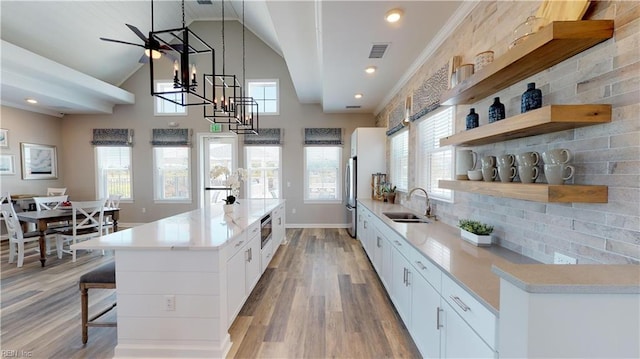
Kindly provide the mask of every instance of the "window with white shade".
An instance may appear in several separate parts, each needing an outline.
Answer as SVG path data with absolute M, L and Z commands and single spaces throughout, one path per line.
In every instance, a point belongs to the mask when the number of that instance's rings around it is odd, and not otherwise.
M 281 162 L 281 146 L 245 146 L 247 173 L 247 177 L 246 182 L 248 198 L 280 198 L 281 178 L 280 164 Z
M 305 168 L 304 179 L 304 202 L 327 203 L 340 203 L 342 200 L 342 189 L 341 185 L 342 177 L 342 147 L 338 146 L 306 146 L 304 149 L 304 164 Z
M 438 187 L 438 181 L 442 179 L 449 180 L 453 178 L 454 160 L 453 156 L 454 152 L 453 146 L 440 146 L 440 139 L 449 136 L 453 134 L 453 125 L 455 108 L 451 106 L 427 115 L 417 123 L 417 186 L 422 187 L 427 190 L 431 198 L 439 199 L 447 201 L 453 201 L 452 191 Z
M 190 159 L 190 147 L 153 147 L 154 165 L 154 200 L 158 202 L 167 202 L 190 203 L 191 198 Z
M 258 104 L 258 110 L 259 114 L 271 115 L 275 115 L 279 114 L 279 81 L 275 78 L 270 80 L 247 80 L 247 88 L 248 96 L 252 97 Z
M 110 195 L 122 195 L 121 200 L 128 201 L 133 200 L 132 181 L 132 170 L 131 147 L 127 146 L 95 146 L 96 162 L 96 176 L 97 198 L 106 198 Z
M 397 187 L 397 190 L 404 191 L 408 191 L 408 130 L 404 130 L 393 135 L 390 139 L 390 181 L 392 185 Z

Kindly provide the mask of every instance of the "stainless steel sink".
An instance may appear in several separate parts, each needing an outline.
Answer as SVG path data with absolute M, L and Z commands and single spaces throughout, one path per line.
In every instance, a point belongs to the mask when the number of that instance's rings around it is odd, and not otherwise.
M 382 214 L 390 219 L 395 222 L 402 223 L 428 223 L 430 222 L 426 219 L 409 212 L 385 212 Z

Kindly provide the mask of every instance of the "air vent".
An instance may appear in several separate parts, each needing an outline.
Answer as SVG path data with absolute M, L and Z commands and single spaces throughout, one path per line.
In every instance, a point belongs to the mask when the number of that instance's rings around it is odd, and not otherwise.
M 358 109 L 362 107 L 359 105 L 349 105 L 345 107 L 347 108 L 345 109 Z
M 197 3 L 203 5 L 208 5 L 212 4 L 212 0 L 197 0 Z
M 370 51 L 369 57 L 370 59 L 377 58 L 382 58 L 389 45 L 388 43 L 386 44 L 373 44 Z

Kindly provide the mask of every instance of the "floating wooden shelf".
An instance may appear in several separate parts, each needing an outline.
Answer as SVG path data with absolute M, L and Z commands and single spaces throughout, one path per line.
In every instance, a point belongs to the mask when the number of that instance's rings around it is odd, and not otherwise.
M 453 145 L 467 146 L 480 145 L 543 134 L 603 123 L 611 122 L 612 107 L 608 104 L 599 104 L 597 105 L 550 105 L 489 124 L 465 131 L 440 139 L 440 146 Z
M 608 203 L 608 187 L 599 185 L 552 185 L 540 183 L 527 184 L 521 183 L 509 183 L 497 182 L 440 180 L 439 187 L 458 191 L 469 192 L 487 195 L 548 203 Z
M 467 104 L 472 104 L 577 54 L 613 36 L 614 20 L 583 20 L 581 21 L 556 21 L 546 26 L 520 43 L 467 79 L 442 95 L 440 103 L 444 105 Z

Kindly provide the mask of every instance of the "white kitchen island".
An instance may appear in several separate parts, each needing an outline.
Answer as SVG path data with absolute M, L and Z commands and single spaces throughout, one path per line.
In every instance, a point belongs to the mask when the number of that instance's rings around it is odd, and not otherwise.
M 235 207 L 233 214 L 224 215 L 221 204 L 180 214 L 74 245 L 74 249 L 115 250 L 116 263 L 118 343 L 115 349 L 115 358 L 214 358 L 225 357 L 231 345 L 228 329 L 244 302 L 262 274 L 260 247 L 260 224 L 263 216 L 284 207 L 284 200 L 245 200 Z M 274 253 L 282 238 L 272 238 Z

